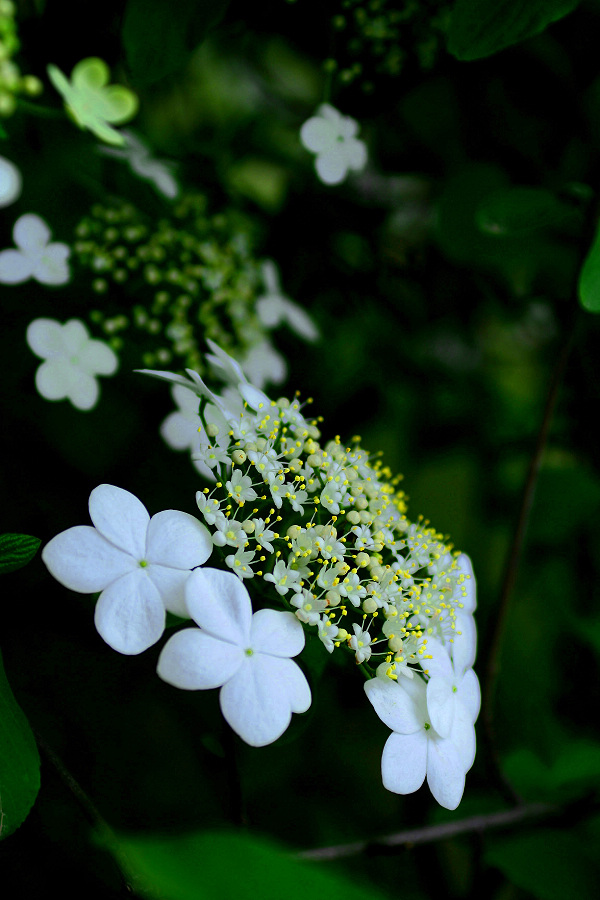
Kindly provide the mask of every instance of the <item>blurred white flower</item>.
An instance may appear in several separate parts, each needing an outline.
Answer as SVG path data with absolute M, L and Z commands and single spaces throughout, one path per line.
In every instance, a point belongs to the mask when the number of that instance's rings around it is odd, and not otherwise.
M 389 679 L 374 678 L 365 683 L 365 691 L 378 716 L 393 731 L 385 745 L 381 762 L 383 786 L 390 791 L 401 794 L 411 793 L 420 788 L 426 776 L 430 790 L 439 804 L 448 809 L 455 809 L 460 802 L 464 790 L 465 776 L 473 761 L 475 750 L 475 736 L 472 721 L 462 706 L 456 709 L 449 736 L 443 739 L 432 726 L 427 707 L 425 682 L 419 678 L 404 679 L 400 682 Z
M 91 131 L 103 141 L 118 146 L 124 146 L 125 138 L 107 123 L 121 124 L 133 118 L 138 108 L 138 98 L 131 90 L 119 85 L 108 85 L 110 71 L 105 62 L 98 58 L 92 57 L 84 59 L 77 63 L 72 72 L 70 82 L 60 69 L 53 65 L 47 65 L 48 75 L 54 87 L 63 97 L 67 111 L 78 126 Z
M 129 492 L 113 485 L 103 484 L 93 490 L 89 499 L 90 516 L 95 526 L 75 526 L 55 536 L 42 550 L 42 558 L 52 575 L 67 588 L 82 593 L 101 592 L 95 609 L 95 625 L 102 638 L 114 649 L 123 654 L 138 654 L 154 644 L 164 632 L 166 610 L 189 619 L 185 603 L 184 586 L 191 569 L 206 562 L 212 551 L 212 541 L 207 528 L 193 516 L 181 511 L 165 510 L 150 517 L 140 500 Z
M 261 390 L 268 384 L 279 384 L 285 379 L 287 372 L 287 365 L 284 359 L 276 350 L 269 340 L 265 339 L 254 345 L 250 349 L 240 361 L 243 371 L 252 384 Z
M 199 397 L 181 384 L 173 384 L 171 391 L 177 410 L 169 414 L 160 427 L 160 433 L 167 444 L 174 450 L 189 450 L 193 464 L 199 473 L 209 480 L 216 481 L 214 473 L 197 455 L 201 448 L 208 447 L 209 443 L 216 444 L 218 448 L 229 446 L 228 425 L 218 408 L 212 404 L 207 404 L 204 413 L 207 424 L 217 430 L 217 434 L 209 438 L 204 429 L 199 414 Z
M 18 250 L 8 249 L 0 252 L 0 282 L 8 284 L 22 283 L 32 277 L 43 284 L 56 285 L 66 284 L 69 280 L 70 274 L 67 260 L 71 249 L 64 243 L 50 243 L 51 232 L 45 222 L 37 214 L 23 214 L 17 221 L 13 229 L 13 237 Z
M 323 183 L 330 185 L 338 184 L 344 181 L 349 171 L 361 171 L 367 163 L 367 152 L 366 145 L 356 137 L 358 130 L 358 123 L 350 117 L 344 116 L 330 104 L 324 103 L 319 106 L 315 116 L 307 120 L 303 125 L 300 132 L 300 139 L 305 148 L 316 154 L 315 165 L 318 176 Z
M 262 274 L 266 292 L 257 299 L 256 304 L 257 314 L 263 325 L 271 330 L 284 323 L 299 336 L 310 342 L 317 340 L 319 336 L 319 331 L 311 318 L 303 308 L 284 295 L 281 288 L 278 270 L 274 262 L 270 260 L 265 260 L 262 266 Z
M 22 187 L 22 180 L 20 172 L 12 162 L 4 157 L 0 157 L 0 208 L 6 207 L 14 202 L 20 195 Z
M 152 157 L 148 146 L 136 135 L 131 131 L 123 129 L 120 133 L 125 139 L 125 145 L 121 150 L 110 147 L 100 146 L 99 150 L 104 154 L 127 161 L 132 171 L 144 179 L 153 183 L 159 193 L 170 199 L 174 199 L 179 194 L 179 186 L 172 172 L 174 164 L 166 160 L 156 159 Z
M 54 400 L 69 399 L 78 410 L 90 410 L 96 405 L 99 395 L 99 389 L 96 379 L 96 375 L 112 375 L 118 367 L 118 360 L 112 349 L 102 341 L 90 338 L 87 328 L 81 320 L 71 319 L 64 324 L 52 319 L 40 318 L 31 322 L 27 329 L 26 338 L 30 349 L 39 357 L 45 360 L 36 372 L 35 381 L 37 390 L 45 399 Z
M 206 568 L 194 571 L 187 581 L 185 591 L 187 607 L 191 616 L 200 627 L 184 629 L 171 637 L 160 654 L 157 670 L 160 678 L 175 686 L 189 691 L 221 687 L 220 702 L 222 714 L 231 727 L 246 743 L 257 747 L 272 743 L 288 728 L 292 713 L 306 712 L 311 702 L 311 691 L 304 675 L 292 658 L 302 651 L 305 641 L 302 626 L 290 612 L 263 609 L 253 614 L 249 593 L 236 575 L 217 569 Z

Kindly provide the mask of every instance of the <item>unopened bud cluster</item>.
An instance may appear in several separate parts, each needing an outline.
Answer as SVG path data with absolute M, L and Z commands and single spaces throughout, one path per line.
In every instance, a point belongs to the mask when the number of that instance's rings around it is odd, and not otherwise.
M 248 229 L 230 213 L 209 214 L 205 197 L 196 194 L 185 196 L 174 205 L 171 216 L 156 221 L 138 211 L 132 204 L 116 201 L 106 205 L 96 204 L 76 228 L 72 262 L 92 278 L 91 286 L 103 303 L 90 313 L 90 319 L 118 352 L 127 343 L 142 346 L 141 360 L 145 366 L 174 365 L 204 371 L 196 335 L 211 338 L 240 358 L 251 348 L 265 339 L 266 332 L 255 311 L 255 304 L 262 287 L 260 265 L 252 256 Z
M 41 81 L 33 75 L 22 75 L 18 66 L 13 59 L 20 47 L 15 20 L 15 4 L 9 0 L 0 0 L 0 117 L 10 117 L 16 108 L 16 99 L 19 94 L 34 96 L 40 94 L 43 88 Z

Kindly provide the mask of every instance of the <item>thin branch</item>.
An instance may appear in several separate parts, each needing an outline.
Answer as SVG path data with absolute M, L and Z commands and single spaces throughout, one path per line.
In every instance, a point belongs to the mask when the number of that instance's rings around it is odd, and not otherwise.
M 309 860 L 325 860 L 340 859 L 365 853 L 385 852 L 388 848 L 411 847 L 418 844 L 431 843 L 469 833 L 478 833 L 550 816 L 561 811 L 561 806 L 545 803 L 532 803 L 493 813 L 479 815 L 441 824 L 408 830 L 368 840 L 301 851 L 295 854 L 295 858 Z
M 497 617 L 488 652 L 481 707 L 485 739 L 496 785 L 505 799 L 512 803 L 520 803 L 521 799 L 502 772 L 494 738 L 493 718 L 494 698 L 499 673 L 503 639 L 520 564 L 536 486 L 560 387 L 574 342 L 579 317 L 576 313 L 558 355 L 551 378 L 541 423 L 525 482 L 516 528 L 506 562 Z

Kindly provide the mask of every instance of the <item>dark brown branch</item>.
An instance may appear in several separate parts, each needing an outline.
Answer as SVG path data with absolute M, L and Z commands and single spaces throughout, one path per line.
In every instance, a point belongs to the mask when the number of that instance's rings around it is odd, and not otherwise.
M 340 859 L 365 853 L 384 852 L 390 848 L 409 847 L 419 844 L 430 843 L 470 833 L 479 833 L 541 818 L 548 817 L 560 812 L 561 808 L 555 804 L 533 803 L 493 813 L 474 816 L 446 823 L 403 831 L 374 839 L 301 851 L 295 854 L 295 858 L 309 860 L 325 860 Z

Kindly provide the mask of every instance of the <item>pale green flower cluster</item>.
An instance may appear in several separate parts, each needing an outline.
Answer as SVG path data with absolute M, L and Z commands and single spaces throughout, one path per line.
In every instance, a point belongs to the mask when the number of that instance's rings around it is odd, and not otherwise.
M 15 19 L 16 5 L 10 0 L 0 0 L 0 117 L 7 117 L 13 114 L 16 107 L 16 99 L 19 94 L 35 96 L 41 93 L 43 86 L 39 79 L 31 75 L 22 75 L 18 66 L 12 58 L 18 51 L 20 46 Z
M 467 591 L 467 576 L 450 547 L 426 521 L 409 522 L 405 497 L 398 485 L 401 479 L 362 449 L 358 436 L 343 444 L 339 437 L 322 443 L 318 419 L 306 419 L 300 398 L 271 400 L 247 382 L 238 366 L 211 343 L 215 356 L 207 357 L 220 365 L 232 384 L 220 397 L 209 391 L 194 372 L 191 383 L 175 375 L 166 377 L 199 393 L 200 428 L 196 457 L 216 473 L 216 487 L 197 492 L 197 504 L 226 565 L 244 581 L 253 579 L 252 587 L 293 611 L 300 621 L 314 629 L 329 652 L 341 647 L 351 650 L 358 664 L 367 664 L 368 671 L 396 679 L 400 673 L 412 678 L 415 665 L 427 670 L 427 640 L 429 636 L 451 641 L 457 612 Z

